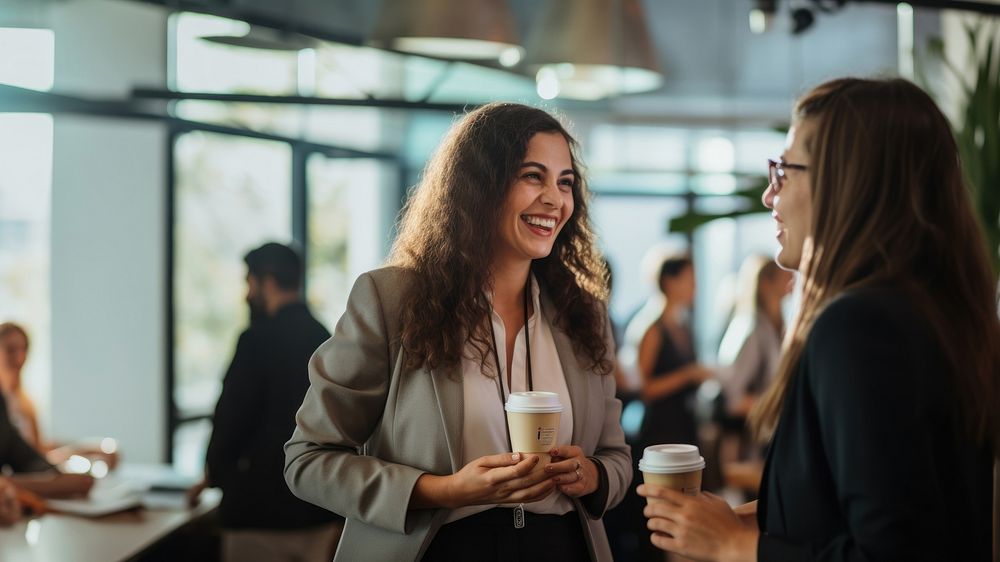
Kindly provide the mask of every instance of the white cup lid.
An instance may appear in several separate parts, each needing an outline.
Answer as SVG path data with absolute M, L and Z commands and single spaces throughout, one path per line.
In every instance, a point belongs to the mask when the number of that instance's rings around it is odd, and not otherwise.
M 704 458 L 700 456 L 698 447 L 694 445 L 682 444 L 661 444 L 644 448 L 643 456 L 639 463 L 640 470 L 644 472 L 664 474 L 670 474 L 681 473 L 703 469 L 705 465 Z
M 505 410 L 509 412 L 524 413 L 549 413 L 560 412 L 564 409 L 557 393 L 540 391 L 530 391 L 528 392 L 515 392 L 510 394 L 505 405 Z

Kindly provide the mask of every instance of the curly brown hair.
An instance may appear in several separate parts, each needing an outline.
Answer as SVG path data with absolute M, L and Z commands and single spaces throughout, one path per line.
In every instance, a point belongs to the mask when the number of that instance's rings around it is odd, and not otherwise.
M 556 132 L 569 143 L 575 180 L 573 188 L 574 211 L 555 240 L 550 256 L 532 261 L 531 269 L 554 303 L 557 313 L 554 321 L 569 334 L 577 354 L 590 359 L 590 368 L 604 375 L 611 371 L 605 332 L 604 303 L 607 298 L 607 270 L 595 244 L 588 211 L 588 193 L 577 154 L 578 145 L 555 117 L 540 109 L 512 103 L 491 103 L 465 115 L 454 125 L 426 167 L 402 211 L 398 234 L 388 263 L 414 271 L 414 280 L 403 300 L 401 344 L 408 368 L 454 366 L 461 358 L 467 344 L 471 344 L 484 364 L 493 345 L 486 323 L 491 307 L 483 292 L 488 285 L 501 211 L 534 134 Z

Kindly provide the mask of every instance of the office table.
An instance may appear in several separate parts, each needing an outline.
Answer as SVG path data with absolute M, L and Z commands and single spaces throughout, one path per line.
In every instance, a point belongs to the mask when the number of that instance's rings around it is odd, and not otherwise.
M 175 492 L 166 501 L 162 495 L 151 496 L 146 507 L 94 518 L 54 513 L 49 513 L 27 520 L 23 520 L 8 528 L 0 528 L 0 559 L 4 562 L 113 562 L 131 559 L 181 527 L 215 508 L 221 496 L 218 490 L 206 490 L 199 505 L 191 510 L 183 505 L 183 495 Z

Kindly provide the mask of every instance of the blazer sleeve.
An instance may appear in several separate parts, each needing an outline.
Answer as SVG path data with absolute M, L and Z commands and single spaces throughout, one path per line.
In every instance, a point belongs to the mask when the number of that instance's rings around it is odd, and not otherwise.
M 344 516 L 400 533 L 405 533 L 409 527 L 408 499 L 422 470 L 359 454 L 360 449 L 375 431 L 384 411 L 391 373 L 390 346 L 378 290 L 370 273 L 366 273 L 357 280 L 348 299 L 347 309 L 337 326 L 334 335 L 317 349 L 309 364 L 310 387 L 296 416 L 296 427 L 285 447 L 285 477 L 290 490 L 300 498 Z
M 935 476 L 932 417 L 944 392 L 939 377 L 932 376 L 939 364 L 924 352 L 934 344 L 914 335 L 913 320 L 903 320 L 871 303 L 848 298 L 833 302 L 815 323 L 805 350 L 806 381 L 815 400 L 821 442 L 828 464 L 834 495 L 847 522 L 848 532 L 819 544 L 794 543 L 771 535 L 761 535 L 758 547 L 759 561 L 863 561 L 886 560 L 928 561 L 952 559 L 953 551 L 948 545 L 949 537 L 940 532 L 936 519 L 947 492 Z
M 54 471 L 54 467 L 49 463 L 28 443 L 22 437 L 17 429 L 10 420 L 8 406 L 4 397 L 0 395 L 0 468 L 7 468 L 14 473 L 22 473 Z
M 633 472 L 630 447 L 625 441 L 624 432 L 620 422 L 622 407 L 621 403 L 615 396 L 616 387 L 614 377 L 610 375 L 600 375 L 604 404 L 601 431 L 595 451 L 591 456 L 592 460 L 596 460 L 600 474 L 600 485 L 597 491 L 580 499 L 592 519 L 601 518 L 605 511 L 617 505 L 624 497 L 632 481 Z M 613 363 L 615 359 L 615 347 L 609 318 L 604 313 L 605 323 L 605 340 L 608 352 L 605 358 Z M 604 488 L 605 477 L 608 483 Z

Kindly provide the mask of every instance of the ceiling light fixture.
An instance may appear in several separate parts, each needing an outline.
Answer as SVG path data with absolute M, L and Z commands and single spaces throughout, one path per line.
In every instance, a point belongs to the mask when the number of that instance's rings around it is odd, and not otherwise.
M 544 98 L 553 92 L 552 81 L 556 80 L 558 97 L 573 99 L 593 100 L 620 95 L 654 90 L 662 85 L 663 77 L 647 27 L 641 4 L 638 0 L 552 0 L 530 36 L 525 64 L 535 72 L 539 95 Z
M 315 39 L 301 34 L 254 25 L 246 25 L 247 31 L 241 35 L 215 35 L 202 37 L 203 40 L 219 44 L 249 48 L 280 51 L 298 51 L 315 47 L 317 43 Z
M 762 34 L 772 27 L 774 16 L 777 11 L 777 0 L 756 0 L 755 7 L 750 10 L 748 20 L 750 31 L 755 34 Z
M 523 50 L 519 44 L 512 14 L 504 0 L 464 0 L 457 2 L 450 0 L 383 0 L 381 10 L 371 42 L 373 46 L 442 58 L 462 60 L 493 60 L 509 67 L 518 64 L 523 56 Z

